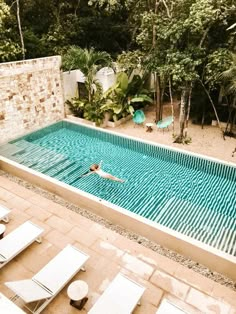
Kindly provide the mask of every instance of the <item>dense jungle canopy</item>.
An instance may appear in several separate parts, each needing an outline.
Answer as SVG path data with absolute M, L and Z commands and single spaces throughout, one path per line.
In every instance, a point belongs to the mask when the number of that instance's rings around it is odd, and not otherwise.
M 161 119 L 161 104 L 166 97 L 170 100 L 174 96 L 178 96 L 180 103 L 180 141 L 184 135 L 184 129 L 191 109 L 191 114 L 197 122 L 211 120 L 213 116 L 228 123 L 229 127 L 228 132 L 232 135 L 236 117 L 236 60 L 235 56 L 236 44 L 236 5 L 235 0 L 106 0 L 72 0 L 68 1 L 54 0 L 0 0 L 0 62 L 41 57 L 66 53 L 71 46 L 76 46 L 83 49 L 91 49 L 108 53 L 114 61 L 118 61 L 128 73 L 137 66 L 142 67 L 144 74 L 153 73 L 155 78 L 156 92 L 153 97 L 160 109 L 156 119 Z

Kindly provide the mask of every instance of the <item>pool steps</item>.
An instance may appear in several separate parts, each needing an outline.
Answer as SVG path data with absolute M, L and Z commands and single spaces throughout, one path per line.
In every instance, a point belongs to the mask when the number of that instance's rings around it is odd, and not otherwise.
M 6 157 L 10 157 L 17 153 L 21 152 L 23 150 L 22 147 L 19 147 L 14 144 L 7 143 L 3 146 L 0 146 L 0 155 L 2 155 Z

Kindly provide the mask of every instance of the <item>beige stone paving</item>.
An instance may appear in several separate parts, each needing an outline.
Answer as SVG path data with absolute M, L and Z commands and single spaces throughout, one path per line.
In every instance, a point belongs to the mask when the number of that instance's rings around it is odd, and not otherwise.
M 218 284 L 187 268 L 165 257 L 90 220 L 13 182 L 4 177 L 0 177 L 0 204 L 12 209 L 9 222 L 6 226 L 6 234 L 28 219 L 36 223 L 45 229 L 42 244 L 34 243 L 0 270 L 0 291 L 10 298 L 12 292 L 3 284 L 6 281 L 30 278 L 56 255 L 66 244 L 71 243 L 91 256 L 86 264 L 86 272 L 80 272 L 72 280 L 80 279 L 85 280 L 89 286 L 89 299 L 81 313 L 86 313 L 115 276 L 120 271 L 146 287 L 141 304 L 135 309 L 134 314 L 155 314 L 163 297 L 167 298 L 177 305 L 192 314 L 206 313 L 236 314 L 236 292 Z M 68 284 L 46 308 L 42 313 L 47 314 L 73 314 L 80 313 L 76 309 L 70 306 L 66 291 Z

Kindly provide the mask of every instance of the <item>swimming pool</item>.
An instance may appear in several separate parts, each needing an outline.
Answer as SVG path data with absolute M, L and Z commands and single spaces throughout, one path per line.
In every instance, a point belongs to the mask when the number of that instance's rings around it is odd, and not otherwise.
M 53 125 L 10 142 L 1 147 L 1 154 L 14 161 L 63 182 L 131 212 L 206 244 L 231 255 L 236 257 L 236 167 L 198 156 L 173 149 L 124 137 L 100 130 L 82 125 L 62 121 Z M 103 179 L 95 174 L 80 179 L 80 175 L 86 172 L 91 164 L 99 162 L 103 159 L 103 170 L 125 180 L 124 184 Z

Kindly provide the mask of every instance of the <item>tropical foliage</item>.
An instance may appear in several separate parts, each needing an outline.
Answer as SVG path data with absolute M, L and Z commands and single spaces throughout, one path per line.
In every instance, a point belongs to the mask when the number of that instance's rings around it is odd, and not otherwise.
M 152 77 L 154 89 L 150 91 L 156 107 L 156 120 L 162 119 L 163 101 L 168 99 L 172 104 L 174 97 L 180 101 L 179 124 L 179 132 L 176 136 L 176 142 L 184 142 L 188 135 L 188 122 L 190 118 L 203 124 L 215 118 L 220 126 L 220 119 L 229 123 L 226 132 L 233 134 L 235 126 L 235 64 L 231 56 L 235 54 L 236 40 L 235 32 L 236 8 L 235 1 L 229 0 L 138 0 L 75 0 L 71 1 L 55 0 L 0 0 L 0 62 L 22 58 L 30 58 L 48 56 L 57 53 L 64 55 L 64 65 L 67 70 L 72 69 L 79 65 L 86 78 L 86 85 L 88 92 L 88 98 L 80 100 L 80 110 L 85 110 L 91 106 L 91 110 L 101 117 L 101 98 L 103 108 L 107 107 L 115 118 L 128 112 L 131 105 L 135 107 L 140 105 L 136 100 L 141 100 L 141 95 L 147 95 L 141 91 L 131 93 L 117 85 L 113 86 L 106 95 L 101 92 L 94 75 L 95 71 L 102 65 L 103 56 L 108 62 L 108 52 L 115 61 L 119 62 L 121 68 L 128 76 L 128 86 L 131 82 L 130 78 L 133 71 L 138 69 L 142 84 Z M 100 62 L 96 62 L 96 53 L 101 57 Z M 140 95 L 134 99 L 135 93 Z
M 18 44 L 19 43 L 14 42 L 14 41 L 11 35 L 11 27 L 7 25 L 9 23 L 7 23 L 10 18 L 10 8 L 4 1 L 0 0 L 0 62 L 3 62 L 16 59 L 20 52 L 20 48 Z
M 147 95 L 148 91 L 147 91 L 142 88 L 143 84 L 142 78 L 138 75 L 134 75 L 131 80 L 125 72 L 121 72 L 117 74 L 116 83 L 107 90 L 104 94 L 102 98 L 102 102 L 104 103 L 101 108 L 104 112 L 109 112 L 111 117 L 113 121 L 117 121 L 118 119 L 126 116 L 129 114 L 133 114 L 134 110 L 140 108 L 146 104 L 152 103 L 152 99 Z
M 78 47 L 72 46 L 63 57 L 63 66 L 64 70 L 69 70 L 80 69 L 84 75 L 85 79 L 85 86 L 87 90 L 87 96 L 83 99 L 78 99 L 76 98 L 71 101 L 67 102 L 71 110 L 78 115 L 95 122 L 99 125 L 103 119 L 103 115 L 101 109 L 102 86 L 96 78 L 96 74 L 102 67 L 107 66 L 112 66 L 110 55 L 108 53 L 95 51 L 93 48 L 89 49 L 82 49 Z

